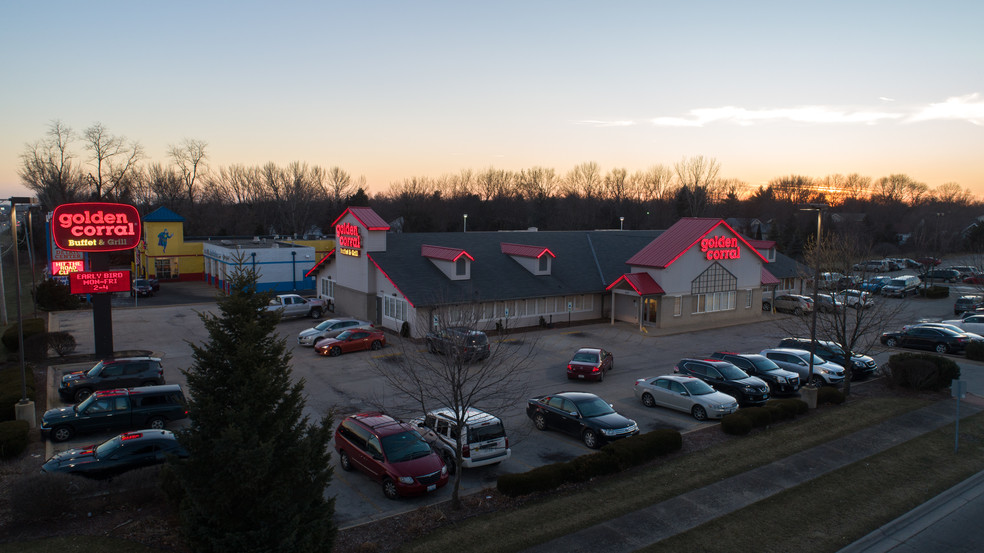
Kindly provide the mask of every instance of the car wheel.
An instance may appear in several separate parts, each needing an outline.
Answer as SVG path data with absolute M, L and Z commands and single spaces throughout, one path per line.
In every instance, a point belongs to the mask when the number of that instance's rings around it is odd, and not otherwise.
M 312 309 L 310 314 L 312 318 L 317 319 L 321 318 L 322 314 L 322 312 L 321 308 L 313 308 Z
M 641 399 L 643 404 L 648 407 L 655 407 L 655 401 L 652 395 L 648 393 L 644 393 Z
M 333 357 L 335 357 L 340 356 L 342 352 L 341 350 L 338 346 L 334 346 L 329 349 L 329 355 Z
M 803 315 L 803 309 L 799 307 L 795 307 L 793 311 L 793 314 L 799 316 Z
M 590 430 L 586 430 L 583 435 L 583 441 L 585 445 L 591 449 L 597 449 L 600 444 L 597 436 L 594 431 Z
M 691 411 L 692 416 L 699 421 L 703 421 L 707 419 L 707 415 L 706 411 L 704 407 L 700 405 L 694 405 Z
M 341 468 L 345 471 L 352 471 L 353 469 L 350 458 L 344 450 L 339 453 L 339 464 Z
M 154 417 L 150 418 L 147 424 L 149 428 L 156 430 L 163 430 L 165 427 L 165 418 L 157 416 L 159 417 Z
M 456 460 L 454 455 L 450 452 L 445 451 L 442 455 L 442 458 L 447 468 L 449 475 L 455 475 L 457 466 Z
M 886 345 L 889 347 L 896 347 L 898 342 L 895 338 L 889 338 L 887 339 L 886 340 Z
M 76 391 L 74 397 L 75 402 L 79 403 L 86 399 L 92 394 L 92 390 L 87 388 L 81 388 Z
M 393 500 L 398 499 L 399 495 L 397 489 L 397 487 L 394 481 L 388 478 L 383 480 L 382 486 L 384 495 L 389 499 Z
M 814 375 L 810 381 L 813 387 L 818 388 L 822 387 L 826 385 L 826 381 L 822 377 L 818 375 Z
M 63 442 L 71 439 L 74 434 L 73 430 L 70 426 L 66 426 L 62 425 L 54 428 L 51 434 L 52 441 L 57 442 Z
M 949 347 L 944 343 L 940 343 L 935 346 L 935 351 L 938 353 L 946 353 L 949 351 Z
M 772 307 L 770 302 L 766 301 L 762 301 L 762 310 L 765 311 L 771 311 Z
M 542 414 L 539 413 L 534 416 L 534 423 L 537 429 L 543 431 L 547 429 L 547 422 L 545 418 Z
M 371 350 L 372 350 L 376 351 L 381 349 L 382 345 L 380 341 L 376 340 L 371 343 Z

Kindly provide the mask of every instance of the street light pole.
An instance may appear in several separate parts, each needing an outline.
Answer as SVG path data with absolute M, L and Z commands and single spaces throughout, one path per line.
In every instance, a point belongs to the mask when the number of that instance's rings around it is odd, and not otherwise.
M 805 211 L 816 211 L 817 215 L 817 226 L 814 250 L 814 268 L 813 291 L 812 297 L 813 301 L 813 307 L 811 315 L 811 333 L 810 356 L 808 372 L 808 379 L 806 384 L 812 386 L 814 364 L 816 352 L 816 337 L 817 315 L 819 305 L 818 300 L 818 293 L 820 273 L 820 259 L 821 229 L 822 213 L 824 208 L 829 206 L 822 204 L 810 204 L 809 206 L 801 209 Z
M 623 230 L 623 225 L 625 217 L 624 216 L 620 216 L 619 218 L 620 222 L 620 230 Z
M 465 214 L 463 216 L 463 232 L 467 232 L 467 222 L 468 216 L 469 215 Z
M 19 267 L 19 259 L 17 243 L 16 207 L 17 203 L 27 204 L 29 210 L 32 203 L 31 198 L 10 197 L 12 245 L 16 288 L 17 296 L 15 301 L 18 327 L 19 360 L 22 372 L 22 396 L 20 400 L 15 406 L 15 419 L 28 421 L 30 428 L 36 428 L 36 421 L 34 411 L 34 403 L 28 399 L 26 391 L 26 368 L 24 347 L 23 322 L 21 303 L 21 281 Z

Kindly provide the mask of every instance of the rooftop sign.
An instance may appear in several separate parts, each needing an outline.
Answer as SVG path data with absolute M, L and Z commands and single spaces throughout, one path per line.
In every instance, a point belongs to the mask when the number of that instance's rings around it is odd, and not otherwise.
M 135 207 L 127 204 L 103 203 L 77 203 L 59 205 L 54 210 L 51 221 L 53 241 L 58 248 L 69 251 L 102 252 L 134 249 L 141 239 L 141 225 L 139 213 Z

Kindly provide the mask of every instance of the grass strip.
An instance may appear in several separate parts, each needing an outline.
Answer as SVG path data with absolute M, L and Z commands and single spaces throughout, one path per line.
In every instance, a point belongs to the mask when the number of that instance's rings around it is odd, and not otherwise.
M 893 417 L 928 405 L 930 401 L 908 398 L 868 398 L 850 402 L 844 405 L 811 411 L 809 415 L 742 438 L 737 438 L 714 447 L 590 482 L 587 486 L 563 493 L 552 494 L 514 509 L 470 519 L 421 537 L 399 549 L 400 553 L 428 552 L 458 548 L 465 544 L 471 553 L 492 553 L 518 551 L 593 525 L 769 463 L 800 451 L 879 423 Z
M 952 424 L 835 471 L 819 479 L 796 486 L 729 515 L 719 518 L 640 550 L 645 553 L 675 552 L 730 553 L 735 551 L 824 553 L 837 551 L 984 469 L 984 412 L 961 420 L 959 451 L 954 453 L 954 428 Z
M 4 544 L 0 543 L 0 553 L 50 553 L 56 551 L 60 553 L 91 553 L 95 552 L 108 553 L 160 553 L 159 549 L 146 546 L 130 541 L 118 538 L 95 536 L 66 536 Z

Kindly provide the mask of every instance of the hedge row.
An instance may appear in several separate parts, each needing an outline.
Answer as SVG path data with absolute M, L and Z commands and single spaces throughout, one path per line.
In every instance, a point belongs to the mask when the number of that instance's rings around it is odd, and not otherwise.
M 555 489 L 565 483 L 583 482 L 595 477 L 612 474 L 649 461 L 682 448 L 682 436 L 676 430 L 657 430 L 615 441 L 603 447 L 597 452 L 580 456 L 570 461 L 555 463 L 535 468 L 524 473 L 506 474 L 498 478 L 497 489 L 505 495 L 512 497 Z
M 952 359 L 938 355 L 926 353 L 913 353 L 907 352 L 893 355 L 890 357 L 886 371 L 889 377 L 889 383 L 896 386 L 920 390 L 929 390 L 936 391 L 948 388 L 953 380 L 960 378 L 960 367 Z
M 940 286 L 934 285 L 930 287 L 919 287 L 919 294 L 929 299 L 936 299 L 948 297 L 950 289 L 946 286 Z
M 747 435 L 754 428 L 766 427 L 774 422 L 791 419 L 798 415 L 805 414 L 808 410 L 808 405 L 802 400 L 790 398 L 791 399 L 777 399 L 769 400 L 764 406 L 742 408 L 734 413 L 724 416 L 721 421 L 721 428 L 725 433 L 735 435 Z
M 972 341 L 967 344 L 965 351 L 965 355 L 967 359 L 977 361 L 984 361 L 984 343 Z

